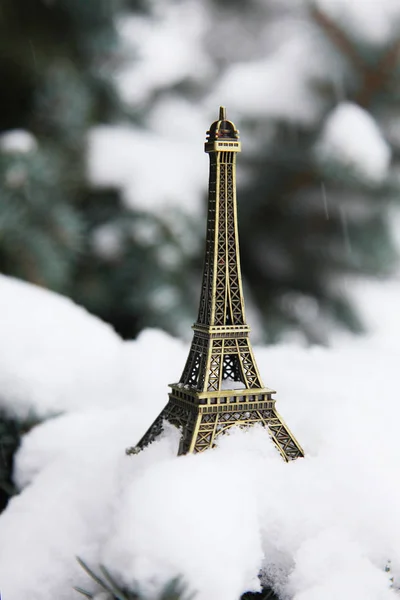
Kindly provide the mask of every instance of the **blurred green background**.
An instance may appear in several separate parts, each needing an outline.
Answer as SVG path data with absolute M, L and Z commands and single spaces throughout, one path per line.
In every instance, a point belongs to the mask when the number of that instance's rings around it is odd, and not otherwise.
M 333 328 L 338 326 L 357 332 L 363 327 L 346 289 L 356 276 L 385 277 L 396 268 L 394 213 L 399 193 L 400 121 L 399 32 L 397 17 L 361 23 L 345 4 L 251 0 L 247 2 L 207 1 L 63 0 L 1 0 L 0 11 L 0 271 L 65 294 L 108 322 L 125 338 L 135 337 L 142 328 L 155 326 L 185 337 L 196 315 L 202 263 L 207 183 L 207 158 L 201 153 L 206 131 L 216 117 L 219 104 L 227 104 L 228 116 L 240 128 L 244 147 L 239 159 L 238 181 L 241 253 L 247 306 L 259 340 L 272 342 L 294 333 L 311 342 L 326 343 Z

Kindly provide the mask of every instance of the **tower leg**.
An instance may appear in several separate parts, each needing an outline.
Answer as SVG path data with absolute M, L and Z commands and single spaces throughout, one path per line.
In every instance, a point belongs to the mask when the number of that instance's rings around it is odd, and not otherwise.
M 204 413 L 199 415 L 199 421 L 194 433 L 192 441 L 188 448 L 188 452 L 201 452 L 214 446 L 216 437 L 223 433 L 228 429 L 234 426 L 246 427 L 259 423 L 266 428 L 272 440 L 285 461 L 289 461 L 304 456 L 303 450 L 295 439 L 279 414 L 275 409 L 270 409 L 266 410 L 254 410 L 242 412 L 226 412 Z
M 266 424 L 272 439 L 282 456 L 287 462 L 300 457 L 304 457 L 304 452 L 300 445 L 287 426 L 280 415 L 275 410 L 275 418 Z
M 198 413 L 195 406 L 191 407 L 172 398 L 144 435 L 137 444 L 137 445 L 126 450 L 126 454 L 137 454 L 141 450 L 154 441 L 162 432 L 165 420 L 167 421 L 182 431 L 183 433 L 180 443 L 178 455 L 184 454 L 188 452 L 193 436 L 198 418 Z

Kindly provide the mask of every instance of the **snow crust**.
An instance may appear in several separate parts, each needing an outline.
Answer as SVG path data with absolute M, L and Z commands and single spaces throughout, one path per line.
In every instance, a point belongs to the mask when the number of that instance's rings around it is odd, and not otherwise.
M 321 156 L 322 160 L 333 160 L 354 170 L 372 182 L 379 183 L 387 176 L 390 164 L 391 154 L 390 147 L 383 137 L 376 123 L 370 114 L 359 106 L 349 102 L 345 102 L 338 105 L 328 117 L 325 123 L 321 139 L 317 145 L 317 151 Z
M 302 348 L 291 344 L 254 350 L 265 384 L 278 389 L 278 409 L 306 451 L 306 458 L 284 464 L 262 427 L 221 436 L 218 448 L 196 456 L 176 457 L 179 434 L 175 428 L 167 427 L 162 437 L 139 455 L 127 458 L 123 449 L 136 443 L 167 401 L 167 383 L 178 379 L 189 348 L 159 331 L 145 331 L 136 342 L 122 342 L 110 328 L 64 298 L 2 276 L 2 372 L 1 390 L 2 406 L 10 411 L 67 412 L 38 426 L 25 436 L 16 460 L 15 479 L 21 490 L 0 516 L 0 580 L 3 597 L 24 600 L 70 599 L 73 584 L 91 590 L 92 584 L 74 559 L 78 555 L 94 567 L 104 562 L 120 581 L 130 586 L 137 581 L 150 594 L 171 577 L 181 574 L 199 599 L 234 599 L 247 589 L 257 589 L 260 568 L 282 597 L 309 600 L 342 597 L 350 600 L 388 600 L 395 597 L 389 576 L 397 578 L 400 566 L 400 488 L 397 475 L 400 456 L 397 432 L 400 412 L 397 394 L 400 323 L 397 318 L 400 282 L 383 285 L 360 283 L 353 291 L 371 325 L 371 334 L 363 339 L 338 336 L 332 349 Z M 390 559 L 393 573 L 384 573 Z

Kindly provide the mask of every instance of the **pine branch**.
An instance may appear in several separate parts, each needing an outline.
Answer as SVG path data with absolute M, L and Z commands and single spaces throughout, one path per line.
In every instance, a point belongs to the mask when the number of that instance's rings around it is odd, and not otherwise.
M 101 564 L 99 568 L 105 579 L 103 579 L 98 575 L 81 559 L 77 556 L 77 560 L 81 566 L 90 577 L 94 581 L 98 584 L 100 588 L 109 594 L 108 600 L 147 600 L 137 589 L 131 590 L 127 590 L 122 588 L 106 568 Z M 158 597 L 158 600 L 193 600 L 195 593 L 189 594 L 186 586 L 183 582 L 181 577 L 177 577 L 170 580 L 164 587 Z M 265 588 L 260 592 L 247 592 L 241 596 L 241 600 L 279 600 L 275 593 L 271 588 Z M 73 589 L 87 598 L 93 599 L 97 592 L 91 593 L 80 587 L 74 587 Z
M 314 5 L 311 10 L 311 16 L 320 28 L 324 30 L 330 40 L 353 65 L 360 74 L 362 78 L 362 86 L 353 100 L 362 107 L 368 107 L 377 92 L 387 87 L 393 79 L 395 69 L 400 56 L 400 38 L 391 44 L 378 61 L 373 66 L 367 63 L 358 51 L 354 44 L 344 31 L 340 28 L 336 22 L 327 15 L 321 9 Z
M 364 84 L 358 95 L 356 97 L 356 102 L 362 106 L 365 107 L 369 105 L 374 95 L 380 90 L 388 87 L 395 80 L 395 70 L 400 57 L 400 39 L 398 39 L 390 46 L 377 63 L 373 69 L 366 70 L 364 77 Z
M 138 590 L 127 590 L 121 587 L 103 564 L 98 567 L 105 579 L 96 574 L 81 558 L 77 557 L 77 561 L 94 582 L 103 590 L 109 594 L 109 600 L 145 600 Z M 176 577 L 166 584 L 159 596 L 158 600 L 192 600 L 194 595 L 188 594 L 185 586 L 180 577 Z M 94 598 L 94 595 L 80 587 L 74 587 L 73 589 L 87 598 Z
M 80 565 L 93 580 L 100 586 L 107 591 L 111 591 L 108 586 L 107 583 L 102 580 L 85 562 L 78 557 L 76 557 L 77 560 Z
M 327 36 L 331 41 L 349 60 L 357 70 L 364 73 L 366 66 L 365 62 L 353 43 L 343 30 L 338 26 L 336 22 L 332 19 L 317 6 L 313 5 L 311 12 L 311 16 L 317 24 L 327 35 Z
M 120 590 L 117 583 L 113 578 L 107 569 L 102 565 L 99 566 L 100 570 L 103 574 L 109 583 L 110 585 L 110 592 L 112 593 L 116 600 L 128 600 L 127 596 Z

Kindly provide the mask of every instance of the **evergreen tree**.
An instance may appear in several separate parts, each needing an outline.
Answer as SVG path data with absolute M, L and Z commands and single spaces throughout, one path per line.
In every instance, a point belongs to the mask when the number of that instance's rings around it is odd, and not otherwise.
M 2 9 L 3 34 L 1 38 L 2 61 L 0 67 L 5 93 L 0 119 L 0 131 L 4 132 L 0 146 L 0 193 L 3 201 L 0 205 L 0 267 L 3 273 L 14 275 L 68 295 L 111 323 L 126 337 L 134 337 L 140 329 L 149 324 L 165 327 L 167 321 L 175 332 L 179 330 L 181 320 L 175 310 L 191 295 L 189 282 L 180 277 L 180 243 L 173 229 L 154 215 L 125 209 L 118 189 L 92 190 L 86 180 L 87 133 L 92 125 L 114 121 L 124 116 L 124 110 L 115 92 L 112 73 L 123 62 L 115 20 L 125 10 L 141 11 L 138 2 L 59 2 L 55 4 L 32 3 L 27 13 L 26 3 L 10 1 Z M 172 268 L 159 259 L 163 245 L 178 257 L 178 266 Z M 155 234 L 150 244 L 139 232 L 150 228 Z M 30 136 L 17 130 L 27 129 Z
M 0 71 L 2 86 L 2 107 L 0 113 L 0 131 L 27 129 L 32 136 L 30 142 L 20 143 L 22 134 L 4 135 L 0 156 L 1 185 L 0 222 L 0 268 L 4 273 L 11 274 L 64 293 L 71 291 L 77 261 L 83 248 L 86 224 L 78 205 L 86 187 L 84 168 L 85 136 L 88 126 L 99 119 L 108 119 L 115 109 L 117 102 L 109 81 L 111 61 L 115 59 L 115 34 L 113 16 L 118 7 L 116 2 L 69 2 L 45 3 L 38 0 L 29 3 L 7 0 L 2 5 L 0 46 L 1 50 Z
M 133 123 L 147 132 L 154 111 L 169 101 L 186 101 L 203 114 L 212 90 L 234 104 L 229 114 L 242 129 L 245 150 L 239 160 L 239 207 L 242 261 L 245 283 L 266 339 L 277 340 L 285 329 L 299 329 L 311 341 L 326 341 L 332 321 L 356 331 L 361 329 L 356 310 L 340 287 L 344 275 L 388 275 L 396 259 L 388 224 L 388 202 L 398 195 L 398 185 L 393 176 L 398 158 L 399 143 L 391 129 L 398 114 L 398 42 L 394 31 L 377 41 L 364 36 L 351 24 L 310 3 L 234 3 L 211 0 L 200 10 L 187 1 L 144 4 L 136 1 L 43 3 L 6 0 L 3 4 L 0 72 L 4 86 L 0 128 L 4 133 L 0 147 L 0 270 L 67 294 L 112 324 L 124 337 L 132 337 L 145 326 L 158 326 L 181 335 L 195 316 L 202 262 L 204 221 L 193 217 L 189 207 L 178 207 L 166 217 L 147 209 L 142 198 L 135 209 L 125 203 L 118 187 L 93 188 L 86 178 L 87 133 L 95 124 Z M 187 45 L 195 34 L 205 68 L 193 56 L 193 63 L 172 76 L 150 74 L 144 89 L 137 91 L 136 98 L 123 103 L 116 90 L 114 74 L 131 63 L 140 65 L 143 36 L 133 40 L 134 58 L 121 43 L 120 24 L 131 15 L 159 30 L 161 38 L 173 15 L 182 28 Z M 393 152 L 393 168 L 376 182 L 350 165 L 318 151 L 318 144 L 336 105 L 343 99 L 363 109 L 376 120 Z M 293 25 L 313 39 L 313 49 L 326 57 L 327 70 L 304 69 L 303 87 L 309 100 L 308 116 L 250 107 L 246 100 L 270 67 L 261 61 L 268 59 L 279 67 L 279 50 L 290 37 Z M 30 143 L 20 144 L 6 132 L 23 128 L 31 133 Z M 236 80 L 237 85 L 229 87 L 229 77 L 238 65 L 254 76 Z M 200 32 L 190 33 L 197 17 L 206 23 Z M 251 88 L 241 104 L 237 98 L 238 88 Z M 300 61 L 312 63 L 311 50 L 306 48 Z M 296 59 L 287 75 L 289 95 Z M 168 49 L 173 61 L 181 58 L 173 49 Z M 272 87 L 265 90 L 266 100 L 276 92 Z

